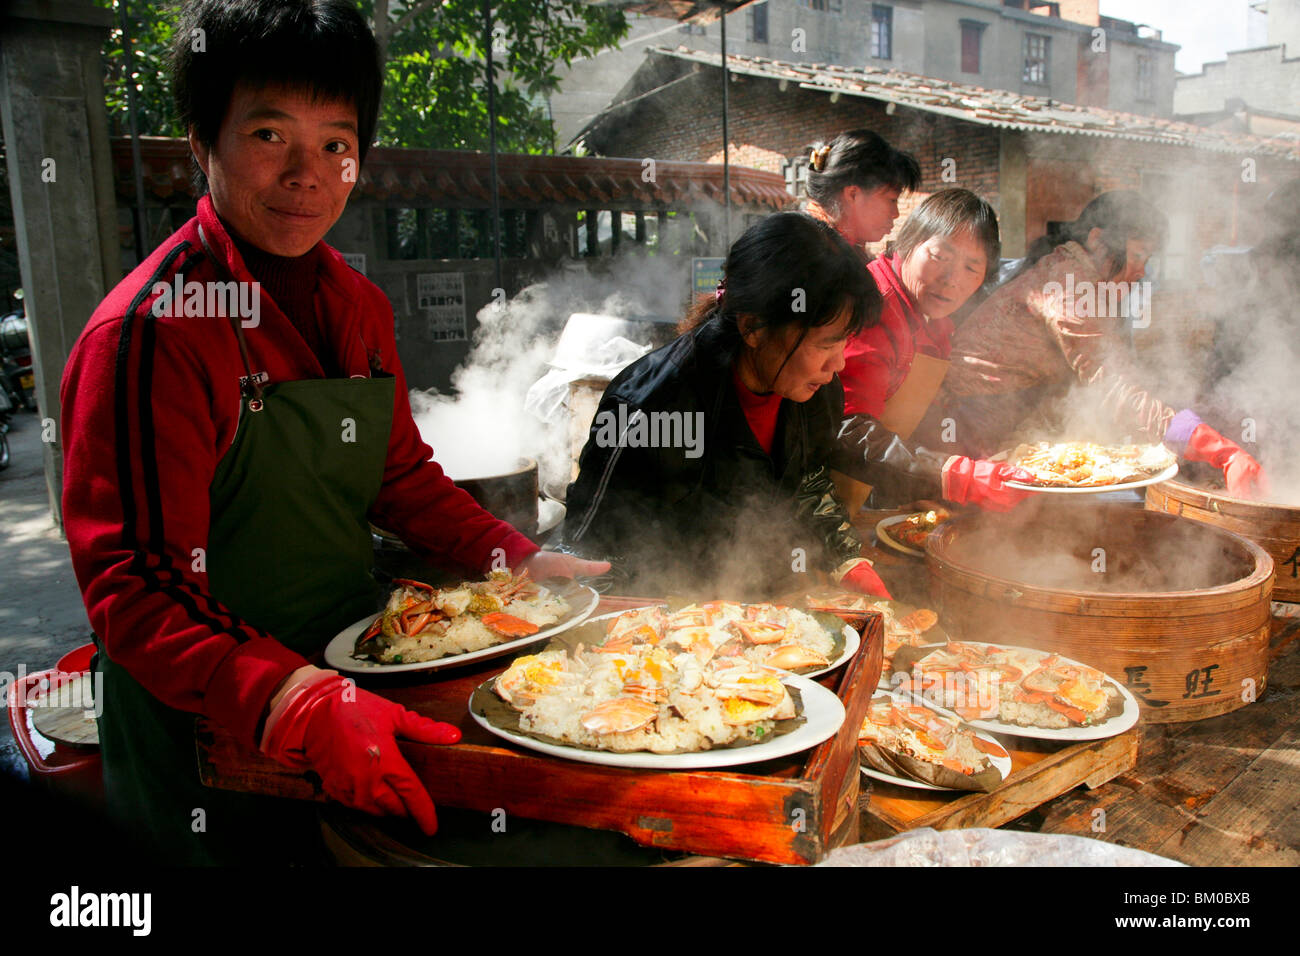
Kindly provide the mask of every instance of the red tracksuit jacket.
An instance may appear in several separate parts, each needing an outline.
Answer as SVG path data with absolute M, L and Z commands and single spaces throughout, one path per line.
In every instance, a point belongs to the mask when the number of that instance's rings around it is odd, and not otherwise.
M 886 402 L 899 388 L 907 376 L 918 351 L 942 359 L 949 359 L 954 325 L 948 318 L 925 321 L 899 278 L 901 266 L 898 255 L 873 260 L 867 266 L 883 297 L 882 317 L 877 325 L 864 329 L 848 341 L 845 351 L 846 366 L 839 374 L 844 387 L 846 414 L 863 414 L 879 418 Z
M 208 593 L 206 573 L 194 570 L 193 548 L 207 546 L 209 524 L 209 488 L 218 463 L 232 444 L 241 407 L 240 379 L 245 373 L 236 338 L 226 318 L 153 316 L 155 283 L 224 280 L 204 253 L 197 230 L 200 222 L 213 252 L 239 282 L 253 281 L 206 196 L 195 216 L 120 283 L 97 308 L 74 348 L 61 383 L 65 532 L 92 627 L 112 657 L 165 705 L 213 718 L 253 748 L 258 723 L 277 684 L 307 661 L 268 634 L 238 619 Z M 481 508 L 436 465 L 411 416 L 407 388 L 395 345 L 393 311 L 383 293 L 327 246 L 315 302 L 344 375 L 368 375 L 372 352 L 396 379 L 393 418 L 382 489 L 371 513 L 372 521 L 398 533 L 417 552 L 486 571 L 498 546 L 512 566 L 538 549 L 528 539 Z M 292 324 L 263 291 L 258 335 L 247 337 L 252 371 L 266 371 L 270 383 L 324 377 L 319 362 Z

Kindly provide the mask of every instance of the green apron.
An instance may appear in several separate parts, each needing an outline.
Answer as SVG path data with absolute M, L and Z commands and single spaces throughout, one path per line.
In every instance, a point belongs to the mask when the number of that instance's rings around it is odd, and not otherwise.
M 211 595 L 244 619 L 305 656 L 320 651 L 337 632 L 376 609 L 379 589 L 370 573 L 374 552 L 366 515 L 380 491 L 392 421 L 395 379 L 377 370 L 377 377 L 294 381 L 259 387 L 250 370 L 234 442 L 219 463 L 210 488 L 211 520 L 206 562 Z M 325 863 L 313 804 L 217 790 L 200 784 L 193 715 L 163 705 L 99 648 L 94 666 L 103 674 L 104 707 L 98 722 L 106 792 L 111 815 L 136 833 L 148 834 L 163 861 L 190 864 Z M 234 325 L 248 370 L 242 331 Z

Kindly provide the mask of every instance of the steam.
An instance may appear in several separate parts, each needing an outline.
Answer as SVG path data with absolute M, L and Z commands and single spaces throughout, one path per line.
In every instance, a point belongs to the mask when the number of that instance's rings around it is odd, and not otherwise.
M 1254 569 L 1246 555 L 1225 547 L 1215 531 L 1192 521 L 1177 521 L 1163 515 L 1119 505 L 1099 505 L 1052 501 L 1045 496 L 1026 502 L 1006 515 L 986 514 L 968 516 L 968 532 L 953 537 L 948 558 L 958 565 L 980 568 L 1000 579 L 1039 588 L 1095 593 L 1162 593 L 1192 591 L 1227 585 L 1248 576 Z
M 452 392 L 411 390 L 412 411 L 424 440 L 433 447 L 435 459 L 455 481 L 513 472 L 524 457 L 537 459 L 541 487 L 561 494 L 570 479 L 570 444 L 567 426 L 547 424 L 524 410 L 528 388 L 546 372 L 563 326 L 572 313 L 585 312 L 627 317 L 646 315 L 680 317 L 687 296 L 690 262 L 671 256 L 646 257 L 635 249 L 614 258 L 593 260 L 590 266 L 570 262 L 502 304 L 491 303 L 479 312 L 473 345 L 466 361 L 452 373 Z

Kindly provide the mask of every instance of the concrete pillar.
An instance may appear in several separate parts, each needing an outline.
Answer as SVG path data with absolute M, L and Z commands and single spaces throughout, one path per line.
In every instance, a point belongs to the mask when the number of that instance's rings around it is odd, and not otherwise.
M 1018 258 L 1025 254 L 1027 221 L 1027 158 L 1023 133 L 1003 129 L 1000 133 L 998 195 L 999 199 L 998 218 L 1003 257 Z
M 95 307 L 120 278 L 117 219 L 105 107 L 101 47 L 112 22 L 111 12 L 80 0 L 11 0 L 0 13 L 0 106 L 26 312 L 32 337 L 36 392 L 42 419 L 53 420 L 53 441 L 43 444 L 45 469 L 53 519 L 61 526 L 61 424 L 59 420 L 59 384 L 69 353 Z

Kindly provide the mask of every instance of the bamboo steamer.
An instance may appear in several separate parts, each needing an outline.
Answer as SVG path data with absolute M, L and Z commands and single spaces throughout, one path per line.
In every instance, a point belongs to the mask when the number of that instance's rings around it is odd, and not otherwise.
M 1150 510 L 1168 513 L 1209 524 L 1243 536 L 1257 543 L 1271 556 L 1276 568 L 1273 601 L 1300 602 L 1300 526 L 1300 507 L 1238 499 L 1221 492 L 1171 480 L 1147 487 L 1146 506 Z
M 1163 723 L 1198 720 L 1238 709 L 1264 693 L 1267 672 L 1274 561 L 1259 545 L 1234 533 L 1171 515 L 1119 505 L 1060 505 L 1039 497 L 1007 515 L 967 514 L 946 523 L 926 543 L 933 591 L 948 633 L 955 639 L 996 642 L 1056 652 L 1102 670 L 1127 687 L 1141 703 L 1144 721 Z

